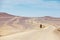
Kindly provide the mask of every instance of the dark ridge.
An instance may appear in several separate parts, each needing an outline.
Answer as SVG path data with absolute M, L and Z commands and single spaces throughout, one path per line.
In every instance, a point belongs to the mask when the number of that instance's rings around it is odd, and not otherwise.
M 4 12 L 0 12 L 0 17 L 14 17 L 14 15 L 10 15 L 10 14 Z

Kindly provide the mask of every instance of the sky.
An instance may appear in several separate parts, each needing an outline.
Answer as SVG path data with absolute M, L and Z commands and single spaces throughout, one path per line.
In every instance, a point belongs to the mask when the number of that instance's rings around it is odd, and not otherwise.
M 7 12 L 7 13 L 19 16 L 23 16 L 32 17 L 36 17 L 47 16 L 60 17 L 60 0 L 0 0 L 0 12 Z

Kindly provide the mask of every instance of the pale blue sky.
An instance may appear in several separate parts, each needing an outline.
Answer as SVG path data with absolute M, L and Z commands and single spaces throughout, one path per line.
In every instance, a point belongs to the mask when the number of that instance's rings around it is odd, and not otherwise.
M 25 16 L 34 17 L 47 16 L 49 16 L 60 17 L 60 1 L 58 0 L 0 0 L 0 12 L 6 12 L 10 14 L 21 16 Z

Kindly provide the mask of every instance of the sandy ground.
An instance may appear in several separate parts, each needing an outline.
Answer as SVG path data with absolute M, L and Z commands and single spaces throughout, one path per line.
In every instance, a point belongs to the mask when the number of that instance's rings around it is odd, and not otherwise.
M 49 27 L 45 29 L 42 29 L 38 30 L 40 29 L 32 30 L 28 31 L 20 33 L 21 32 L 18 33 L 6 36 L 0 37 L 0 40 L 60 40 L 60 36 L 56 33 L 54 32 L 55 28 L 53 27 Z

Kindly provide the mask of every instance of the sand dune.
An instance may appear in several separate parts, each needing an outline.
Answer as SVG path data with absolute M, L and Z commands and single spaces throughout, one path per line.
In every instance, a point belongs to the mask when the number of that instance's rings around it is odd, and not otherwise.
M 24 17 L 11 15 L 6 13 L 0 12 L 0 40 L 60 40 L 60 18 L 50 17 L 51 16 L 39 17 Z M 41 24 L 43 25 L 41 29 L 40 27 L 40 23 Z
M 32 30 L 20 33 L 18 33 L 6 36 L 2 37 L 0 37 L 0 40 L 60 40 L 60 36 L 57 34 L 56 33 L 54 30 L 55 30 L 55 27 L 49 27 L 46 29 L 42 29 L 38 30 L 40 29 L 36 30 Z

